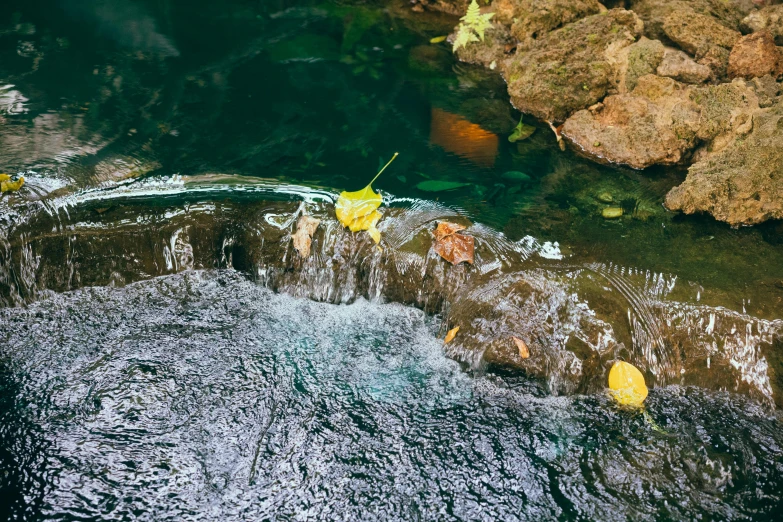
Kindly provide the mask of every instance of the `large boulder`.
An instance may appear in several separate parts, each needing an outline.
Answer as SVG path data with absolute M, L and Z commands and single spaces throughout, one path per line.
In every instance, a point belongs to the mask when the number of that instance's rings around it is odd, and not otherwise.
M 620 51 L 634 42 L 641 34 L 643 27 L 641 20 L 632 12 L 622 9 L 614 9 L 603 13 L 590 16 L 549 33 L 521 49 L 505 64 L 505 74 L 512 103 L 520 110 L 550 122 L 562 122 L 571 114 L 599 102 L 614 88 L 615 67 Z
M 741 37 L 740 32 L 728 28 L 716 21 L 713 17 L 695 13 L 690 10 L 675 10 L 664 20 L 663 29 L 667 37 L 682 49 L 698 57 L 701 56 L 714 46 L 731 49 Z
M 783 55 L 776 45 L 772 34 L 766 30 L 742 37 L 735 45 L 730 54 L 727 73 L 729 77 L 734 78 L 739 77 L 749 79 L 770 75 L 777 76 L 783 73 Z
M 669 15 L 678 10 L 684 10 L 713 17 L 727 28 L 739 30 L 741 21 L 750 13 L 754 11 L 756 7 L 754 0 L 631 0 L 629 8 L 638 14 L 645 24 L 645 35 L 653 39 L 665 39 L 664 22 Z
M 713 153 L 691 166 L 685 182 L 668 193 L 665 204 L 670 210 L 679 210 L 689 214 L 700 212 L 709 213 L 717 219 L 733 225 L 752 225 L 771 219 L 783 219 L 783 103 L 779 100 L 775 105 L 754 114 L 752 131 L 746 136 L 736 139 L 717 153 Z
M 752 32 L 769 31 L 772 35 L 778 45 L 783 45 L 783 4 L 779 4 L 765 7 L 757 11 L 752 12 L 742 20 L 740 28 L 745 32 Z
M 671 79 L 648 75 L 639 79 L 638 84 L 632 93 L 609 96 L 600 104 L 588 110 L 579 111 L 566 121 L 562 130 L 563 136 L 585 154 L 602 162 L 625 164 L 640 169 L 656 164 L 680 164 L 696 146 L 700 112 L 698 105 L 691 101 L 688 88 Z
M 715 153 L 751 130 L 753 121 L 751 116 L 759 110 L 758 86 L 740 80 L 727 84 L 698 87 L 681 84 L 670 78 L 648 75 L 639 79 L 636 87 L 631 93 L 611 96 L 587 110 L 577 112 L 566 121 L 562 129 L 563 136 L 584 154 L 599 162 L 625 164 L 639 169 L 658 164 L 679 164 L 690 159 L 692 151 L 701 143 L 709 144 L 702 149 L 702 154 Z

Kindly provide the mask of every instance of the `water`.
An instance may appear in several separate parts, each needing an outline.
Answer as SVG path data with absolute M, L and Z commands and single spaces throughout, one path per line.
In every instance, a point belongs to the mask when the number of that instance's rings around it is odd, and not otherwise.
M 17 348 L 2 351 L 6 393 L 1 415 L 3 447 L 15 451 L 2 453 L 8 513 L 27 518 L 123 520 L 133 518 L 161 520 L 202 519 L 239 520 L 279 519 L 410 520 L 505 519 L 683 520 L 696 518 L 774 520 L 782 503 L 780 419 L 741 397 L 676 387 L 654 390 L 647 408 L 659 432 L 642 415 L 617 410 L 606 396 L 551 397 L 521 378 L 496 374 L 470 375 L 442 354 L 433 320 L 418 311 L 394 304 L 378 305 L 361 300 L 351 305 L 335 306 L 273 294 L 232 271 L 206 271 L 169 276 L 118 288 L 95 288 L 51 296 L 25 309 L 3 310 L 3 345 Z
M 447 44 L 431 45 L 428 39 L 451 31 L 454 17 L 413 13 L 405 2 L 346 4 L 328 1 L 186 1 L 10 0 L 0 5 L 0 171 L 26 176 L 23 190 L 0 197 L 0 494 L 0 517 L 23 519 L 358 519 L 773 520 L 781 507 L 781 391 L 783 387 L 783 247 L 780 222 L 734 230 L 704 217 L 680 217 L 662 209 L 662 196 L 685 176 L 677 169 L 632 170 L 596 166 L 560 149 L 546 126 L 516 145 L 505 139 L 522 116 L 510 107 L 502 81 L 492 72 L 454 62 Z M 383 252 L 335 225 L 332 204 L 339 190 L 361 188 L 396 150 L 402 154 L 374 186 L 384 191 Z M 449 269 L 428 252 L 433 219 L 465 219 L 478 243 L 475 270 Z M 605 368 L 617 357 L 635 362 L 653 386 L 646 414 L 617 410 L 605 396 Z M 289 234 L 301 209 L 323 219 L 310 260 L 296 260 Z M 525 336 L 534 356 L 522 363 L 507 352 L 508 335 Z M 599 217 L 607 191 L 627 215 L 612 222 Z M 446 348 L 439 340 L 454 323 L 462 325 L 461 336 Z M 442 180 L 459 187 L 433 191 Z

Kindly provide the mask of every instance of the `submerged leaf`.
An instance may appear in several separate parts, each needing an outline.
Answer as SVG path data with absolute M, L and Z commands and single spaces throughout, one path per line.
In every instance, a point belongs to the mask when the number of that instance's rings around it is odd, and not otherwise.
M 432 38 L 430 40 L 431 45 L 432 44 L 436 44 L 444 42 L 447 38 L 447 36 L 440 36 Z
M 11 176 L 4 174 L 0 174 L 0 192 L 12 192 L 17 191 L 24 185 L 25 181 L 25 177 L 20 177 L 15 181 L 11 181 Z
M 456 327 L 448 331 L 448 332 L 444 340 L 444 344 L 448 344 L 449 343 L 453 340 L 460 329 L 460 328 L 461 327 L 457 326 Z
M 320 223 L 321 220 L 304 215 L 298 219 L 296 233 L 292 234 L 293 245 L 300 255 L 305 258 L 309 257 L 312 239 L 314 233 Z
M 521 359 L 526 359 L 530 357 L 530 353 L 526 343 L 522 339 L 512 336 L 512 339 L 518 349 L 519 355 Z
M 535 132 L 536 128 L 532 126 L 523 123 L 520 118 L 520 121 L 514 129 L 512 133 L 508 138 L 508 141 L 512 143 L 526 139 L 532 135 Z
M 634 366 L 628 363 L 621 361 L 616 361 L 610 370 L 608 378 L 608 383 L 612 396 L 620 405 L 629 406 L 640 407 L 648 395 L 648 391 L 642 373 Z
M 439 222 L 437 229 L 432 233 L 435 238 L 434 251 L 448 262 L 456 265 L 462 262 L 474 263 L 474 237 L 457 233 L 461 230 L 464 230 L 464 226 L 458 224 L 445 222 Z

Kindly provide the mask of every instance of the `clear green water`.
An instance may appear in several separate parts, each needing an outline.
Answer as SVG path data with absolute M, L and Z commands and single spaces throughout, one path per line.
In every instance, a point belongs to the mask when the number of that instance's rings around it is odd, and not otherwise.
M 464 374 L 444 357 L 429 320 L 396 307 L 355 310 L 302 303 L 270 295 L 232 274 L 209 272 L 189 284 L 186 276 L 114 290 L 77 291 L 21 309 L 3 309 L 0 357 L 0 484 L 6 513 L 27 519 L 260 519 L 264 518 L 465 519 L 774 519 L 782 504 L 780 419 L 739 397 L 674 387 L 653 391 L 648 409 L 667 434 L 656 432 L 640 417 L 616 411 L 601 397 L 547 398 L 532 384 L 513 376 Z M 361 188 L 396 150 L 402 154 L 375 186 L 392 195 L 434 199 L 457 208 L 515 240 L 528 235 L 558 244 L 574 263 L 601 262 L 672 274 L 701 288 L 703 301 L 774 320 L 783 317 L 783 228 L 779 222 L 737 231 L 704 217 L 677 216 L 662 209 L 662 196 L 685 176 L 677 170 L 638 171 L 597 166 L 559 149 L 546 126 L 516 145 L 506 139 L 521 116 L 510 108 L 502 81 L 494 73 L 454 62 L 447 44 L 427 43 L 455 25 L 452 17 L 413 14 L 404 3 L 344 4 L 333 2 L 10 0 L 0 5 L 0 161 L 0 171 L 25 174 L 27 185 L 19 195 L 3 195 L 0 208 L 3 229 L 12 229 L 26 200 L 51 201 L 92 189 L 175 175 L 229 174 L 334 190 Z M 316 339 L 304 338 L 291 309 L 323 318 Z M 604 221 L 598 196 L 606 192 L 627 211 L 622 220 Z M 370 334 L 342 326 L 345 315 L 367 314 L 376 325 Z M 193 358 L 187 371 L 177 366 L 185 358 L 156 350 L 158 334 Z M 434 180 L 463 184 L 447 191 L 423 191 Z M 369 347 L 359 367 L 351 369 L 360 347 Z M 216 289 L 210 279 L 221 280 L 231 291 Z

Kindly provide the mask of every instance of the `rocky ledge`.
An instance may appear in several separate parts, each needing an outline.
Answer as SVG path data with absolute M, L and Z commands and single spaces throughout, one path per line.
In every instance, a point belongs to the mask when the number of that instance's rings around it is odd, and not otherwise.
M 783 44 L 783 5 L 776 0 L 634 0 L 602 4 L 595 0 L 494 0 L 481 11 L 495 13 L 483 41 L 472 42 L 456 51 L 459 60 L 496 69 L 505 77 L 514 107 L 560 128 L 566 141 L 576 150 L 594 160 L 642 169 L 655 165 L 689 165 L 687 180 L 668 194 L 666 207 L 688 213 L 705 212 L 732 225 L 749 225 L 783 217 L 783 153 L 783 133 L 777 123 L 782 110 Z M 416 5 L 464 13 L 466 0 L 419 1 Z

